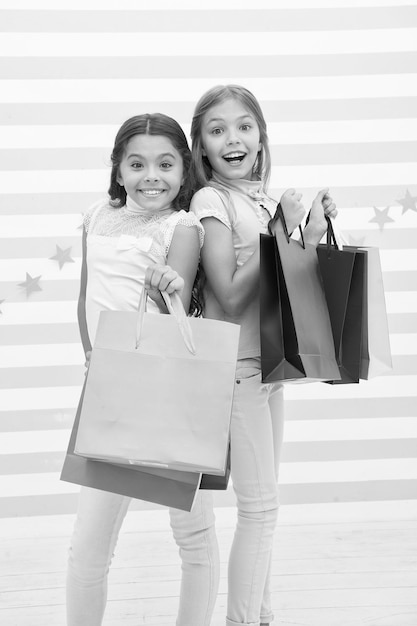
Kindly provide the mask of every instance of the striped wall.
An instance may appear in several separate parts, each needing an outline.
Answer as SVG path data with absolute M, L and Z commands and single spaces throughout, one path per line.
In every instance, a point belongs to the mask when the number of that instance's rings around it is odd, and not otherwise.
M 194 103 L 204 90 L 217 83 L 237 82 L 251 89 L 261 102 L 268 123 L 273 160 L 272 194 L 278 196 L 291 185 L 302 191 L 307 206 L 320 186 L 329 186 L 339 208 L 339 225 L 353 243 L 380 247 L 394 366 L 389 375 L 351 386 L 297 385 L 287 387 L 287 421 L 281 479 L 283 503 L 408 499 L 417 497 L 417 247 L 417 2 L 390 0 L 258 0 L 254 2 L 211 0 L 209 10 L 195 1 L 85 0 L 1 0 L 0 11 L 0 517 L 74 512 L 78 487 L 58 481 L 83 376 L 83 358 L 76 322 L 82 212 L 108 188 L 110 148 L 117 128 L 129 115 L 160 110 L 176 118 L 188 133 Z M 232 503 L 232 494 L 218 494 L 218 504 Z

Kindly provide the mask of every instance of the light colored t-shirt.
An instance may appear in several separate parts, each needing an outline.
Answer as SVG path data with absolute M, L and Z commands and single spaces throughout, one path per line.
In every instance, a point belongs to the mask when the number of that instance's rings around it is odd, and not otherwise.
M 198 229 L 201 247 L 203 242 L 204 232 L 200 223 L 194 214 L 182 211 L 168 210 L 156 215 L 138 211 L 138 207 L 130 203 L 120 208 L 113 208 L 106 199 L 94 204 L 84 216 L 84 224 L 87 234 L 87 265 L 86 316 L 90 342 L 94 342 L 100 310 L 137 310 L 140 297 L 144 284 L 146 268 L 152 263 L 165 264 L 176 226 L 180 224 Z M 147 310 L 159 313 L 158 306 L 148 298 Z
M 233 181 L 226 180 L 215 174 L 212 179 L 216 187 L 206 187 L 199 190 L 194 196 L 189 209 L 201 220 L 204 228 L 204 218 L 213 217 L 219 220 L 231 231 L 236 258 L 237 266 L 242 266 L 259 247 L 259 233 L 267 233 L 268 222 L 275 213 L 277 202 L 262 193 L 260 181 L 239 180 Z M 237 323 L 241 325 L 239 350 L 238 359 L 244 359 L 260 356 L 259 301 L 259 297 L 254 297 L 241 316 L 235 317 L 227 315 L 216 298 L 208 283 L 205 292 L 205 316 L 211 318 Z

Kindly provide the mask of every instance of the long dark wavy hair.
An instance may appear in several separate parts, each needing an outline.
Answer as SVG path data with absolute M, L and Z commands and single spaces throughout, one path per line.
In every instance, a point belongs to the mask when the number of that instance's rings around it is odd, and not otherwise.
M 172 208 L 177 211 L 183 210 L 188 212 L 193 192 L 189 175 L 191 163 L 191 152 L 184 132 L 176 120 L 164 114 L 159 113 L 145 114 L 134 116 L 124 122 L 117 133 L 111 155 L 111 164 L 110 185 L 108 191 L 111 206 L 116 209 L 125 205 L 127 196 L 125 188 L 118 183 L 119 168 L 129 142 L 134 136 L 143 134 L 163 136 L 170 140 L 172 144 L 181 156 L 183 164 L 184 181 L 177 196 L 172 203 Z M 202 295 L 200 285 L 201 280 L 199 267 L 192 291 L 189 314 L 195 316 L 200 316 L 202 312 Z

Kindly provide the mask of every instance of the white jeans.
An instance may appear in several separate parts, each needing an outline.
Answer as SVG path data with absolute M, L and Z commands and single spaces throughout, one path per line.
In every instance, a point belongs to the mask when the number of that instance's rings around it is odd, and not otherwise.
M 269 586 L 271 554 L 279 504 L 277 484 L 279 461 L 283 436 L 283 387 L 280 383 L 262 384 L 259 369 L 244 366 L 244 361 L 238 365 L 231 429 L 231 473 L 238 506 L 238 518 L 229 561 L 228 578 L 228 591 L 227 626 L 243 625 L 257 626 L 261 623 L 270 623 L 273 619 L 271 607 Z
M 77 518 L 75 525 L 69 554 L 67 578 L 67 626 L 101 626 L 107 598 L 107 577 L 120 529 L 131 499 L 126 497 L 99 490 L 82 487 L 80 492 Z M 219 579 L 219 559 L 217 542 L 215 534 L 212 495 L 210 491 L 200 491 L 196 499 L 193 509 L 190 513 L 174 509 L 169 509 L 171 525 L 176 543 L 179 547 L 182 564 L 182 581 L 177 626 L 209 626 L 217 594 Z

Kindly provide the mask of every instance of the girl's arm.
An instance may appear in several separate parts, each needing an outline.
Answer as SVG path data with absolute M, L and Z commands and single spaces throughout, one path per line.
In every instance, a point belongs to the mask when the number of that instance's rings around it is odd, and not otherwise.
M 167 291 L 168 293 L 179 292 L 185 311 L 189 310 L 192 290 L 198 266 L 200 251 L 199 235 L 196 227 L 190 227 L 179 224 L 175 228 L 167 258 L 167 265 L 154 264 L 147 268 L 145 278 L 145 285 L 151 298 L 155 301 L 162 312 L 166 313 L 167 309 L 159 291 Z
M 87 358 L 87 353 L 91 351 L 92 348 L 88 333 L 86 318 L 86 297 L 87 275 L 87 260 L 86 262 L 87 251 L 86 234 L 85 227 L 83 227 L 82 244 L 82 258 L 81 275 L 80 290 L 77 309 L 77 314 L 80 333 L 84 352 Z
M 231 232 L 228 227 L 214 217 L 206 217 L 201 220 L 205 231 L 205 237 L 202 252 L 202 262 L 206 276 L 216 298 L 225 312 L 232 317 L 240 315 L 252 298 L 256 295 L 259 283 L 259 237 L 257 241 L 257 246 L 254 252 L 244 264 L 238 268 Z

